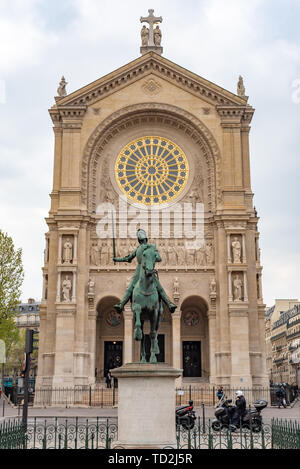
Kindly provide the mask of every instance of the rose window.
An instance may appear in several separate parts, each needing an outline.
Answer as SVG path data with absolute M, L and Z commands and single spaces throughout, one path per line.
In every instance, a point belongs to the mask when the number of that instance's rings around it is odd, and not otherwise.
M 118 157 L 115 166 L 115 175 L 119 187 L 126 197 L 134 202 L 149 205 L 164 204 L 169 202 L 176 198 L 184 189 L 187 183 L 189 172 L 189 167 L 187 159 L 181 148 L 170 140 L 165 138 L 164 137 L 142 137 L 131 142 L 123 148 Z

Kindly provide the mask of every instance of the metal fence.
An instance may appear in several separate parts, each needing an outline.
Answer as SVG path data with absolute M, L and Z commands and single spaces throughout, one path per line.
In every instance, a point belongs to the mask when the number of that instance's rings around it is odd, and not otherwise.
M 72 406 L 84 406 L 106 408 L 111 408 L 118 405 L 118 388 L 110 388 L 86 386 L 78 386 L 74 388 L 39 388 L 35 390 L 34 403 L 37 406 L 63 406 L 67 407 Z M 217 391 L 218 387 L 209 386 L 186 386 L 176 389 L 176 406 L 188 405 L 189 400 L 193 400 L 195 406 L 200 406 L 203 404 L 207 406 L 213 406 L 218 402 Z M 263 399 L 267 401 L 270 406 L 278 405 L 278 398 L 276 395 L 277 388 L 266 388 L 259 387 L 255 388 L 242 388 L 246 399 L 247 403 L 251 404 L 258 399 Z M 235 393 L 239 388 L 224 387 L 224 391 L 227 398 L 235 399 Z M 292 390 L 287 388 L 287 405 L 291 404 L 298 395 Z
M 21 421 L 17 420 L 11 421 L 5 421 L 0 424 L 0 449 L 23 449 L 25 445 L 25 433 L 24 428 Z
M 299 421 L 292 421 L 272 420 L 272 449 L 300 449 L 300 425 Z
M 63 406 L 67 407 L 76 406 L 84 406 L 106 408 L 112 408 L 118 404 L 118 388 L 100 388 L 98 387 L 94 388 L 90 386 L 81 386 L 83 387 L 67 388 L 49 388 L 37 389 L 35 390 L 34 403 L 37 406 Z
M 57 417 L 48 419 L 36 418 L 29 420 L 26 435 L 20 421 L 9 422 L 0 426 L 0 449 L 114 449 L 118 440 L 118 425 L 116 417 L 87 419 L 78 417 L 66 419 Z M 234 432 L 225 428 L 219 431 L 213 431 L 210 420 L 204 420 L 198 417 L 194 429 L 186 430 L 179 426 L 176 429 L 176 445 L 170 449 L 296 449 L 300 449 L 300 424 L 295 422 L 273 420 L 270 425 L 264 424 L 260 432 L 256 432 L 251 429 L 245 429 L 241 428 Z M 117 449 L 123 449 L 119 445 Z

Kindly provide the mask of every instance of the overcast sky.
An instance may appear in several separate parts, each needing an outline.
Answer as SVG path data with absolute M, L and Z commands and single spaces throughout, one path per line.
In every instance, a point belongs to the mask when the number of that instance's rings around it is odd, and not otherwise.
M 300 107 L 300 0 L 294 0 L 84 0 L 0 0 L 0 228 L 13 237 L 16 247 L 22 247 L 25 272 L 23 301 L 30 297 L 41 299 L 44 238 L 47 226 L 44 220 L 49 211 L 53 164 L 53 131 L 48 109 L 53 105 L 60 76 L 65 75 L 68 82 L 68 92 L 74 91 L 136 58 L 139 54 L 141 25 L 139 18 L 146 15 L 149 8 L 154 8 L 157 16 L 163 15 L 162 33 L 165 57 L 217 84 L 235 93 L 239 73 L 243 76 L 250 104 L 256 109 L 251 132 L 251 155 L 252 187 L 255 194 L 254 203 L 261 218 L 259 225 L 264 272 L 263 281 L 264 301 L 271 306 L 276 298 L 299 298 L 299 269 L 300 265 L 299 232 Z

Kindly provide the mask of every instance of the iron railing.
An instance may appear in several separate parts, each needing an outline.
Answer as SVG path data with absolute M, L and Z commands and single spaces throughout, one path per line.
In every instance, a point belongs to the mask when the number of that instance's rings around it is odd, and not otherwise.
M 219 399 L 217 395 L 218 388 L 213 386 L 183 386 L 180 388 L 176 389 L 176 406 L 187 405 L 190 400 L 193 400 L 195 407 L 200 406 L 203 404 L 207 406 L 214 406 L 218 403 Z M 241 388 L 235 388 L 224 386 L 223 391 L 227 398 L 235 401 L 235 394 L 237 390 L 241 389 L 243 392 L 247 403 L 251 404 L 259 399 L 263 399 L 267 401 L 269 406 L 274 406 L 278 405 L 279 399 L 276 394 L 278 387 L 265 388 L 261 387 L 247 388 L 239 387 Z M 298 396 L 298 391 L 295 391 L 291 388 L 286 387 L 286 400 L 288 405 L 292 403 Z
M 76 406 L 84 406 L 106 408 L 112 408 L 118 404 L 118 388 L 110 388 L 86 386 L 78 386 L 74 388 L 44 388 L 35 390 L 34 403 L 37 406 L 63 406 L 67 407 Z
M 20 420 L 8 420 L 10 421 L 5 421 L 0 424 L 0 449 L 23 449 L 25 445 L 25 441 L 26 441 L 24 428 Z
M 0 425 L 0 449 L 110 449 L 115 448 L 118 440 L 118 426 L 116 417 L 87 419 L 80 417 L 66 419 L 56 417 L 47 419 L 37 418 L 29 420 L 26 435 L 20 421 L 13 421 Z M 234 432 L 227 428 L 216 431 L 212 429 L 211 420 L 204 420 L 199 416 L 193 429 L 184 429 L 178 425 L 176 429 L 176 445 L 168 449 L 300 449 L 300 426 L 298 422 L 273 420 L 269 425 L 263 424 L 260 432 L 242 427 Z M 123 449 L 119 445 L 117 449 Z
M 118 405 L 118 388 L 110 388 L 86 386 L 78 386 L 74 388 L 54 388 L 50 387 L 44 388 L 36 388 L 34 396 L 34 406 L 51 407 L 60 406 L 68 407 L 75 406 L 83 406 L 105 408 L 111 408 Z M 218 388 L 213 386 L 194 386 L 188 385 L 176 389 L 176 406 L 187 405 L 190 400 L 193 400 L 195 406 L 215 406 L 218 402 L 217 392 Z M 270 407 L 278 405 L 279 400 L 276 394 L 278 387 L 266 388 L 259 387 L 253 388 L 234 388 L 223 386 L 224 392 L 228 399 L 235 399 L 235 392 L 239 389 L 243 390 L 245 398 L 248 403 L 252 403 L 259 399 L 263 399 L 267 401 Z M 299 393 L 290 388 L 286 388 L 286 400 L 288 405 L 292 403 L 296 398 Z
M 299 421 L 291 421 L 275 420 L 275 418 L 272 422 L 272 449 L 300 449 L 300 425 Z

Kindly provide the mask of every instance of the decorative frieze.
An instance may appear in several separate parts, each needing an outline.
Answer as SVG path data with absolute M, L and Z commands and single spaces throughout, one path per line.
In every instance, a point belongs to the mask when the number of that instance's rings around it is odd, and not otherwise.
M 212 240 L 207 240 L 202 247 L 197 248 L 181 239 L 161 239 L 155 241 L 162 260 L 159 264 L 159 270 L 190 270 L 209 269 L 214 268 L 215 258 L 214 246 Z M 101 270 L 110 270 L 114 269 L 118 270 L 135 269 L 135 264 L 114 264 L 113 259 L 113 244 L 111 239 L 100 240 L 92 239 L 90 250 L 90 265 L 91 269 Z M 135 240 L 121 240 L 116 240 L 116 250 L 119 257 L 125 257 L 136 249 Z

